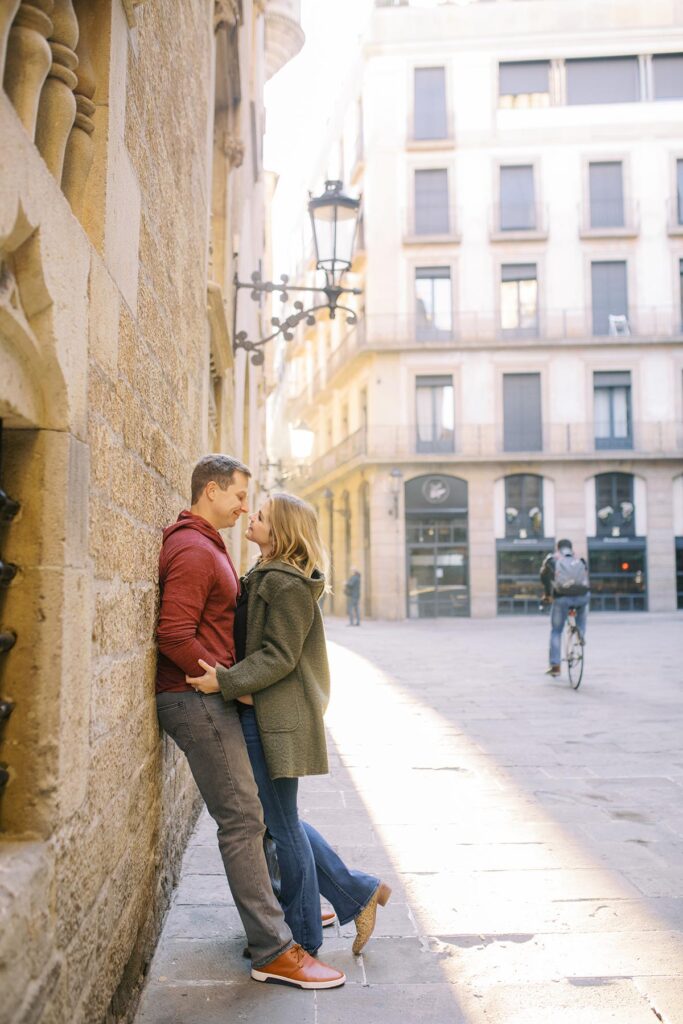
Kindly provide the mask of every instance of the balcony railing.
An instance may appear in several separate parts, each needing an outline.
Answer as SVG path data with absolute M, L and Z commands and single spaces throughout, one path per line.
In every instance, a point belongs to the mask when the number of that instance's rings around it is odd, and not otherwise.
M 404 244 L 411 244 L 441 242 L 455 243 L 461 240 L 458 227 L 459 221 L 459 215 L 457 207 L 449 204 L 436 203 L 432 205 L 423 205 L 408 207 L 403 212 L 404 231 L 403 236 Z
M 507 240 L 518 240 L 526 238 L 537 240 L 548 236 L 548 220 L 546 207 L 535 202 L 517 204 L 499 203 L 492 205 L 490 235 L 492 241 Z
M 632 237 L 638 234 L 640 226 L 639 206 L 634 200 L 610 197 L 599 200 L 588 201 L 581 210 L 580 237 Z
M 291 399 L 293 405 L 300 407 L 315 401 L 316 397 L 357 354 L 418 349 L 450 349 L 467 350 L 486 345 L 506 346 L 523 345 L 626 344 L 630 341 L 652 341 L 683 338 L 681 311 L 676 307 L 647 307 L 631 310 L 626 318 L 620 315 L 605 318 L 607 334 L 596 334 L 593 329 L 593 312 L 589 309 L 539 310 L 535 324 L 503 328 L 499 312 L 452 312 L 450 327 L 447 317 L 441 316 L 431 321 L 423 315 L 389 314 L 372 314 L 352 327 L 330 354 L 324 366 L 318 369 L 311 382 L 296 390 Z
M 683 195 L 679 196 L 670 197 L 667 203 L 667 215 L 668 233 L 671 235 L 679 235 L 683 234 Z
M 595 438 L 595 425 L 591 422 L 557 423 L 542 423 L 538 444 L 532 443 L 529 447 L 511 446 L 505 435 L 503 424 L 456 424 L 451 440 L 447 431 L 436 432 L 432 443 L 424 432 L 419 436 L 415 425 L 371 425 L 356 432 L 304 468 L 301 476 L 308 481 L 316 480 L 340 468 L 361 455 L 370 460 L 388 460 L 412 458 L 419 462 L 448 460 L 451 456 L 460 461 L 464 459 L 502 459 L 512 461 L 550 458 L 594 458 L 599 460 L 629 457 L 680 457 L 683 453 L 683 425 L 670 421 L 639 421 L 632 426 L 632 443 L 625 449 L 623 438 L 615 438 L 611 448 L 605 438 Z

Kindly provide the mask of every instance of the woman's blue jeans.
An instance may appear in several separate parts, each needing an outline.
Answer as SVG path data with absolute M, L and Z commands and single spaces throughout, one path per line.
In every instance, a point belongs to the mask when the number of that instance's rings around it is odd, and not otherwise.
M 297 806 L 298 779 L 282 778 L 270 779 L 253 707 L 238 704 L 242 727 L 264 814 L 265 823 L 276 845 L 281 877 L 280 899 L 286 920 L 296 941 L 310 952 L 315 952 L 322 943 L 320 894 L 333 906 L 341 925 L 351 920 L 366 906 L 379 884 L 379 878 L 362 872 L 348 869 L 320 833 L 309 824 L 299 820 Z

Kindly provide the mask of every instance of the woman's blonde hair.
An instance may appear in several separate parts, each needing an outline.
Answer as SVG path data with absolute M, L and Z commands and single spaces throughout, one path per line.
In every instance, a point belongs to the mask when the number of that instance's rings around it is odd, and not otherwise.
M 268 514 L 272 539 L 272 551 L 261 562 L 281 561 L 294 566 L 309 578 L 317 568 L 324 572 L 325 564 L 325 552 L 320 538 L 316 513 L 312 506 L 295 495 L 285 492 L 276 492 L 270 495 L 268 502 Z

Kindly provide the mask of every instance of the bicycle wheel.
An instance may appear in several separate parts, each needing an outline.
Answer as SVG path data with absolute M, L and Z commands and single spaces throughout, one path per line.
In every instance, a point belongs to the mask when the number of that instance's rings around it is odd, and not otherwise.
M 575 626 L 569 626 L 567 634 L 566 658 L 570 683 L 574 690 L 579 688 L 582 679 L 584 666 L 584 643 L 579 629 Z

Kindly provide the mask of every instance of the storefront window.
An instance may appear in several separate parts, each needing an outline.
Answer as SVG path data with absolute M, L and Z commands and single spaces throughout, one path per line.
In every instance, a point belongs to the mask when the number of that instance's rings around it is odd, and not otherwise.
M 594 541 L 589 545 L 589 566 L 591 593 L 591 609 L 595 611 L 642 611 L 647 609 L 646 560 L 645 539 L 639 539 L 625 545 L 620 545 Z
M 518 538 L 522 539 L 543 537 L 543 477 L 531 474 L 519 474 L 505 477 L 505 535 L 507 539 Z

